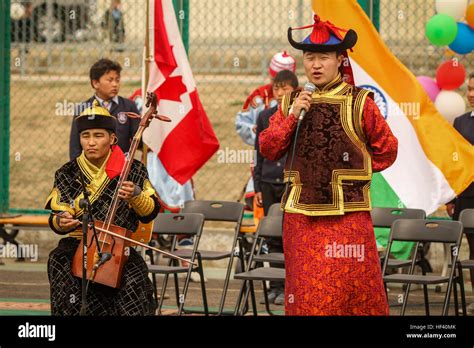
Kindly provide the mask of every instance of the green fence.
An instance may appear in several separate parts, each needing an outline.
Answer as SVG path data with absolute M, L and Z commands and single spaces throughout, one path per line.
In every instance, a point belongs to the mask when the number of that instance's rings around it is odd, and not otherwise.
M 10 0 L 5 0 L 0 3 L 0 43 L 0 57 L 1 61 L 0 74 L 0 212 L 8 210 L 9 204 L 9 128 L 10 130 L 9 122 L 10 118 L 9 114 L 10 92 L 10 29 L 10 16 L 4 14 L 9 14 Z
M 118 35 L 110 25 L 104 24 L 106 10 L 112 7 L 112 0 L 38 0 L 25 2 L 14 0 L 3 0 L 0 16 L 0 35 L 2 39 L 2 68 L 0 72 L 1 97 L 0 110 L 0 211 L 21 212 L 41 212 L 45 200 L 52 186 L 55 170 L 68 160 L 69 131 L 72 119 L 72 105 L 88 99 L 93 93 L 88 80 L 88 70 L 92 63 L 103 56 L 119 61 L 123 68 L 120 95 L 128 97 L 140 86 L 143 46 L 145 38 L 146 0 L 122 0 L 120 9 L 124 35 Z M 278 51 L 287 50 L 297 58 L 299 81 L 304 82 L 301 55 L 290 47 L 286 38 L 286 27 L 310 24 L 312 16 L 311 1 L 304 0 L 175 0 L 174 4 L 201 100 L 219 139 L 222 151 L 252 152 L 252 148 L 244 144 L 235 131 L 235 117 L 246 97 L 254 88 L 268 82 L 267 70 L 269 59 Z M 433 75 L 437 66 L 444 58 L 444 49 L 431 47 L 424 37 L 424 24 L 434 13 L 434 0 L 360 0 L 359 2 L 378 28 L 382 38 L 401 61 L 417 75 Z M 220 163 L 217 153 L 193 178 L 197 199 L 237 200 L 250 174 L 250 161 L 247 157 L 236 163 Z M 471 72 L 474 68 L 474 63 L 466 57 L 459 59 Z

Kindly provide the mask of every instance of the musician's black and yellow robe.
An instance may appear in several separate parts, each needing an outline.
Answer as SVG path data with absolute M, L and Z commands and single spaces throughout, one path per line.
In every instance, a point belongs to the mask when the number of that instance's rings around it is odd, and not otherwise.
M 123 152 L 114 146 L 103 166 L 98 168 L 88 161 L 84 154 L 62 166 L 55 174 L 54 186 L 47 200 L 45 208 L 52 211 L 49 221 L 52 230 L 60 234 L 66 234 L 58 229 L 56 214 L 63 211 L 67 211 L 80 220 L 83 214 L 78 201 L 84 197 L 80 177 L 80 171 L 84 174 L 85 183 L 89 192 L 94 219 L 104 221 L 120 176 L 120 171 L 124 161 Z M 87 293 L 88 304 L 87 315 L 154 315 L 156 304 L 153 295 L 153 288 L 148 276 L 147 267 L 143 259 L 134 249 L 130 247 L 130 255 L 125 265 L 120 288 L 116 289 L 95 283 L 90 283 Z M 48 263 L 48 274 L 51 292 L 51 315 L 78 315 L 81 308 L 81 279 L 73 276 L 71 272 L 72 260 L 82 237 L 81 226 L 69 232 L 67 237 L 60 240 L 58 247 L 50 253 Z M 135 231 L 140 221 L 146 223 L 152 221 L 157 215 L 160 207 L 154 189 L 148 179 L 147 170 L 141 162 L 134 160 L 128 179 L 141 188 L 141 192 L 128 202 L 120 198 L 114 224 Z

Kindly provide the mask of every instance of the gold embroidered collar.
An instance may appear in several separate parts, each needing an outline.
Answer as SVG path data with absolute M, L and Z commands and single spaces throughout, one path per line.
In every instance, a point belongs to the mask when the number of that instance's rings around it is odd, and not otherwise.
M 101 177 L 105 172 L 105 168 L 110 156 L 111 152 L 111 151 L 108 152 L 107 157 L 100 168 L 95 165 L 87 159 L 83 151 L 77 160 L 79 164 L 79 165 L 83 172 L 90 180 Z
M 84 152 L 77 158 L 77 162 L 80 168 L 80 169 L 89 180 L 88 185 L 86 183 L 87 189 L 90 193 L 90 199 L 91 203 L 98 199 L 104 189 L 110 181 L 105 170 L 107 162 L 108 162 L 111 152 L 110 150 L 106 159 L 100 168 L 96 166 L 89 161 L 84 154 Z M 81 214 L 83 210 L 78 210 L 75 215 Z M 75 199 L 78 200 L 82 198 L 83 194 Z
M 328 92 L 333 89 L 340 85 L 343 82 L 342 77 L 340 73 L 338 73 L 338 74 L 334 79 L 324 86 L 325 87 L 320 88 L 316 86 L 316 88 L 315 92 L 320 93 L 320 94 L 323 93 Z

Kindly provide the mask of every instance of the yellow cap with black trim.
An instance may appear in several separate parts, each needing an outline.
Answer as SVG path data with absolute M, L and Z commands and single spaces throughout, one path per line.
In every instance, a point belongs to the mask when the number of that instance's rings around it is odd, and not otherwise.
M 98 128 L 102 129 L 106 129 L 115 132 L 116 130 L 116 118 L 110 114 L 108 110 L 100 105 L 98 101 L 94 100 L 93 104 L 82 111 L 79 116 L 75 120 L 79 133 L 85 130 Z

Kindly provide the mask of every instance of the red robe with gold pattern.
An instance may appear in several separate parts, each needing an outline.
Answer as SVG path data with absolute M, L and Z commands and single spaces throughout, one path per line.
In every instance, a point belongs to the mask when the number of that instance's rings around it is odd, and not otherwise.
M 265 106 L 265 108 L 268 108 L 270 104 L 270 101 L 274 99 L 273 92 L 272 84 L 271 83 L 259 87 L 254 90 L 247 98 L 242 109 L 244 111 L 245 111 L 250 107 L 256 108 L 258 106 L 256 100 L 257 98 L 261 98 L 262 102 Z
M 287 315 L 389 315 L 388 304 L 383 284 L 380 264 L 371 217 L 369 211 L 352 211 L 342 215 L 320 216 L 311 216 L 300 213 L 284 213 L 283 240 L 286 273 L 285 292 L 285 310 Z M 372 99 L 368 96 L 363 104 L 362 119 L 362 129 L 371 161 L 373 172 L 381 171 L 389 167 L 396 159 L 398 142 Z M 297 118 L 291 113 L 285 117 L 281 107 L 270 120 L 270 126 L 259 135 L 260 149 L 263 156 L 270 160 L 276 160 L 292 150 L 290 146 L 297 124 Z

